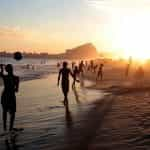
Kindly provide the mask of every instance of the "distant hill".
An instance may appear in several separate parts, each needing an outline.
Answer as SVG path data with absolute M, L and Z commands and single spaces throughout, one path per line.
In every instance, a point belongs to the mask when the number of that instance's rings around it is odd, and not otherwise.
M 66 50 L 66 53 L 63 54 L 63 57 L 67 59 L 90 59 L 98 57 L 99 54 L 98 53 L 94 45 L 90 43 L 89 43 L 76 47 L 75 48 Z

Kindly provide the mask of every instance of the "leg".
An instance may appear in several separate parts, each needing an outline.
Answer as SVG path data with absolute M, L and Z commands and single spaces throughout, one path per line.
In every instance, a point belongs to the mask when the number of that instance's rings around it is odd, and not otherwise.
M 75 79 L 74 79 L 72 84 L 72 88 L 76 87 L 75 86 Z
M 65 97 L 64 101 L 67 106 L 68 104 L 68 92 L 65 92 L 64 95 Z
M 103 79 L 103 74 L 101 72 L 101 82 Z
M 99 74 L 97 74 L 96 81 L 97 82 L 99 78 Z
M 7 120 L 7 111 L 3 110 L 3 128 L 5 132 L 7 129 L 7 122 L 6 124 Z
M 12 131 L 14 124 L 15 116 L 15 112 L 11 112 L 13 113 L 10 113 L 10 124 L 9 131 Z

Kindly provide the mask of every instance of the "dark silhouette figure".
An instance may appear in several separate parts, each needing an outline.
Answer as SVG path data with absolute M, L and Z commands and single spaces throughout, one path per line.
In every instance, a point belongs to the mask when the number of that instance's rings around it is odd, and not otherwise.
M 129 76 L 129 72 L 131 67 L 132 61 L 132 57 L 130 55 L 128 63 L 125 70 L 125 77 L 127 78 Z
M 95 65 L 93 68 L 93 72 L 96 73 L 96 72 L 98 65 Z
M 75 87 L 75 83 L 78 82 L 80 81 L 78 79 L 77 81 L 77 77 L 79 74 L 79 70 L 77 66 L 75 66 L 73 72 L 73 79 L 72 88 Z
M 90 66 L 91 72 L 93 69 L 94 65 L 94 61 L 92 59 L 90 62 Z
M 13 66 L 10 64 L 6 65 L 5 69 L 7 73 L 7 75 L 4 75 L 4 71 L 3 66 L 1 63 L 0 68 L 1 68 L 0 77 L 2 77 L 4 84 L 4 89 L 2 93 L 1 100 L 1 102 L 3 110 L 3 125 L 4 131 L 7 131 L 7 114 L 9 111 L 10 117 L 10 122 L 9 131 L 12 131 L 13 129 L 15 117 L 16 109 L 16 98 L 15 93 L 18 92 L 19 86 L 19 77 L 14 75 L 13 72 Z
M 67 62 L 63 62 L 63 68 L 60 69 L 58 77 L 58 85 L 59 87 L 59 82 L 61 77 L 61 83 L 62 91 L 64 95 L 64 105 L 68 104 L 68 99 L 69 85 L 69 73 L 73 78 L 73 75 L 70 69 L 68 67 L 67 69 L 68 63 Z
M 79 65 L 79 71 L 82 75 L 83 74 L 84 68 L 84 62 L 82 60 Z
M 96 81 L 100 78 L 102 82 L 103 78 L 103 69 L 104 65 L 102 64 L 100 64 L 97 75 L 96 80 Z
M 125 72 L 125 77 L 128 77 L 130 68 L 130 64 L 127 64 Z
M 76 63 L 74 62 L 72 62 L 71 66 L 72 64 L 72 71 L 74 68 Z

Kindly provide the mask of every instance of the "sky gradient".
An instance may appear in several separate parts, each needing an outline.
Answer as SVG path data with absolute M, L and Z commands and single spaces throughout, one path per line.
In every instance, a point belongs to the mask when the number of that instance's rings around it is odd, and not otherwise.
M 122 41 L 126 41 L 124 37 L 128 38 L 129 34 L 124 35 L 128 30 L 132 34 L 131 32 L 135 25 L 139 23 L 138 20 L 144 18 L 142 26 L 146 24 L 150 25 L 149 21 L 146 21 L 150 19 L 150 14 L 149 10 L 150 6 L 150 0 L 83 0 L 0 0 L 0 49 L 10 51 L 14 50 L 39 51 L 39 52 L 46 51 L 50 53 L 56 53 L 63 52 L 65 49 L 73 47 L 84 43 L 91 42 L 96 46 L 99 51 L 103 50 L 116 51 L 122 51 L 126 48 Z M 139 31 L 140 26 L 133 33 L 133 37 L 137 31 Z M 136 23 L 131 21 L 136 19 Z M 130 21 L 132 23 L 127 23 Z M 128 26 L 129 30 L 126 28 Z M 138 39 L 139 41 L 142 39 Z

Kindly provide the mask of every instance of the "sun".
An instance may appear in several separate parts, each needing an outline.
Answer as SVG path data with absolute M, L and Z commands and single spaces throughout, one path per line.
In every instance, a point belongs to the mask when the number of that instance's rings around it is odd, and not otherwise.
M 113 40 L 113 44 L 121 49 L 122 49 L 123 53 L 122 52 L 123 57 L 127 58 L 130 56 L 131 56 L 136 59 L 142 60 L 150 58 L 150 14 L 144 13 L 136 14 L 136 15 L 132 15 L 124 16 L 123 17 L 120 22 L 119 25 L 116 26 L 114 39 Z

